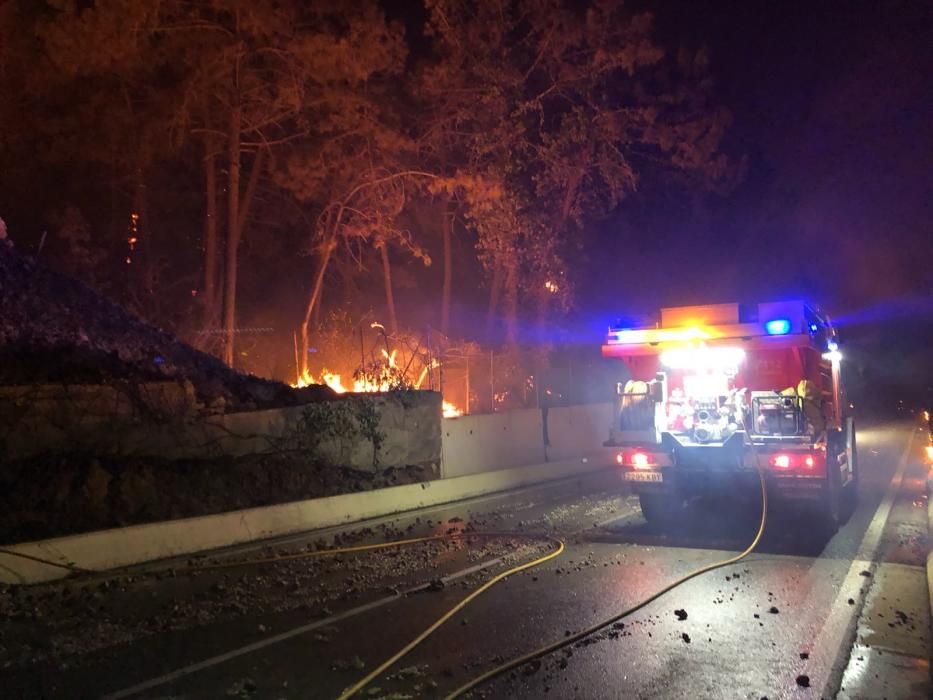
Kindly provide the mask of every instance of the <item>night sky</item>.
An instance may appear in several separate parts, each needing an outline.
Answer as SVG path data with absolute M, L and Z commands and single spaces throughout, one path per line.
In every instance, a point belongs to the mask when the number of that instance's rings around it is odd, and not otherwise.
M 589 231 L 588 263 L 607 268 L 580 291 L 587 320 L 595 324 L 614 313 L 647 312 L 660 305 L 721 301 L 759 301 L 787 296 L 802 297 L 823 305 L 835 318 L 865 381 L 893 386 L 917 400 L 931 382 L 933 359 L 927 349 L 933 341 L 933 164 L 933 4 L 917 2 L 770 2 L 651 2 L 661 45 L 707 46 L 719 101 L 730 109 L 735 120 L 726 140 L 732 157 L 745 160 L 746 173 L 740 185 L 726 195 L 693 196 L 667 190 L 637 194 L 618 215 Z

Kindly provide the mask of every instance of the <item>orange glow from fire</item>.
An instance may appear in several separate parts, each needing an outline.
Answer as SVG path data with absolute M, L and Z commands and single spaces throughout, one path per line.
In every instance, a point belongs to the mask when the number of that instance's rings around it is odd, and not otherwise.
M 341 375 L 329 371 L 324 368 L 318 381 L 310 372 L 305 372 L 292 387 L 301 388 L 316 384 L 325 384 L 338 394 L 351 392 L 356 393 L 374 393 L 390 391 L 391 387 L 389 381 L 375 382 L 365 378 L 354 379 L 351 388 L 344 385 Z M 458 417 L 463 415 L 463 411 L 447 400 L 442 400 L 442 415 L 446 418 Z M 389 353 L 384 350 L 381 352 L 391 368 L 396 368 L 396 350 Z M 417 380 L 413 384 L 415 389 L 419 389 L 431 367 L 424 367 Z M 432 366 L 437 367 L 436 360 Z

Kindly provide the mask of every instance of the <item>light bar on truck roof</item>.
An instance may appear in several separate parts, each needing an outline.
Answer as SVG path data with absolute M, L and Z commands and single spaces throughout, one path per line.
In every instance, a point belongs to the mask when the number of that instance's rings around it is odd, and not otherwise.
M 765 328 L 768 335 L 785 335 L 789 333 L 791 329 L 791 323 L 789 319 L 774 319 L 766 322 L 765 324 Z
M 647 329 L 629 329 L 610 332 L 614 342 L 620 344 L 639 344 L 649 342 L 653 343 L 662 342 L 672 342 L 696 340 L 701 340 L 709 338 L 710 333 L 699 327 L 687 327 L 689 328 Z

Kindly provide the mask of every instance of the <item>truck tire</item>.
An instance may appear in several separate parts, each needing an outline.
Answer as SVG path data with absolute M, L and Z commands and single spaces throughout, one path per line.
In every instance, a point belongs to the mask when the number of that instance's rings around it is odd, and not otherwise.
M 848 522 L 857 507 L 858 493 L 858 457 L 855 427 L 853 421 L 849 421 L 847 428 L 847 444 L 846 446 L 849 451 L 849 457 L 851 461 L 851 479 L 843 488 L 841 508 L 840 514 L 842 523 Z
M 821 524 L 825 527 L 828 532 L 834 534 L 839 528 L 843 521 L 842 489 L 838 467 L 828 464 L 828 470 L 827 489 L 822 501 L 822 511 L 820 515 Z
M 819 505 L 817 516 L 820 522 L 826 529 L 828 533 L 834 534 L 848 519 L 854 507 L 854 493 L 853 482 L 843 486 L 839 465 L 838 456 L 845 452 L 845 435 L 840 431 L 831 431 L 827 441 L 826 462 L 827 478 L 825 491 Z
M 663 525 L 670 524 L 678 519 L 683 511 L 684 499 L 679 495 L 668 493 L 640 493 L 639 498 L 642 514 L 648 523 L 654 525 Z

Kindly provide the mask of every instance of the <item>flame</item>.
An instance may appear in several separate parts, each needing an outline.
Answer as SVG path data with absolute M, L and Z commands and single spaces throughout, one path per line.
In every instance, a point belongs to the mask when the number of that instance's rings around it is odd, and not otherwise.
M 326 368 L 322 370 L 320 382 L 309 372 L 304 372 L 292 386 L 302 388 L 317 384 L 325 384 L 338 394 L 351 393 L 375 393 L 389 391 L 391 387 L 388 381 L 376 382 L 366 379 L 355 379 L 352 388 L 348 388 L 344 385 L 340 374 L 329 372 Z M 442 415 L 446 418 L 458 417 L 463 415 L 463 411 L 447 400 L 442 400 Z M 435 359 L 430 366 L 424 367 L 414 385 L 415 389 L 419 389 L 429 370 L 437 367 L 439 363 Z M 388 362 L 389 367 L 396 367 L 396 351 L 388 352 L 382 349 L 382 353 Z

